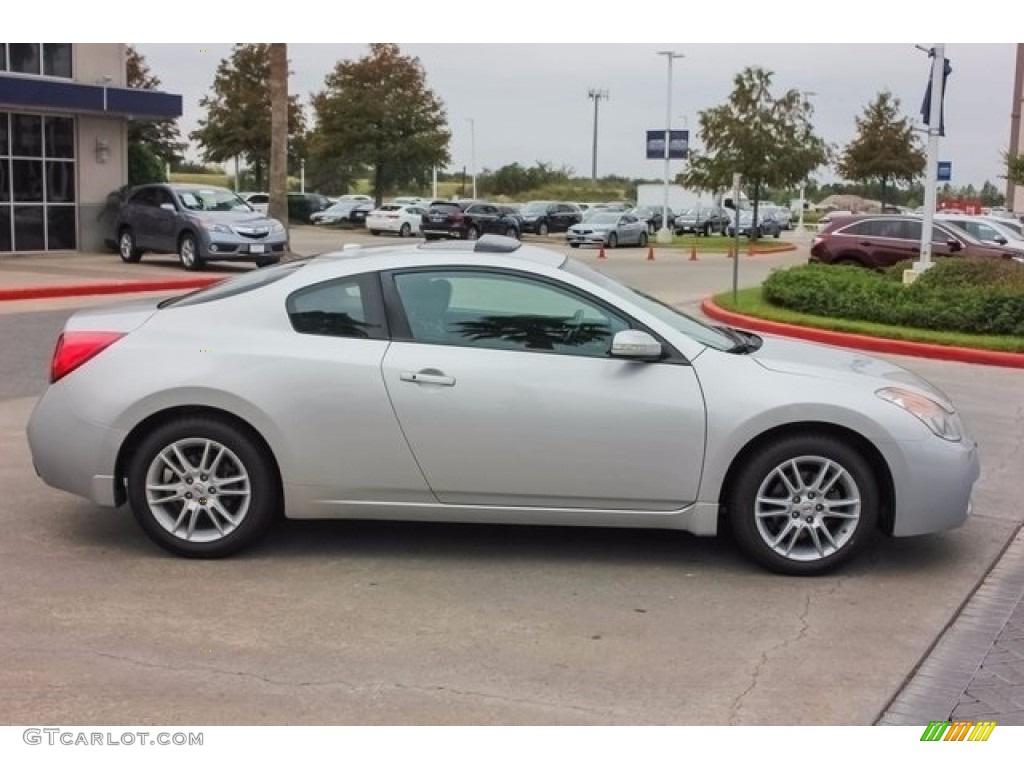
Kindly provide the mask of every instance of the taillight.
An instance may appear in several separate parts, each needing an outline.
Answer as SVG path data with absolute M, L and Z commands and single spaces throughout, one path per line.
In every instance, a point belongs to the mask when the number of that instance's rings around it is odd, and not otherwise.
M 52 357 L 50 375 L 50 382 L 54 383 L 73 371 L 97 355 L 125 335 L 124 333 L 89 331 L 71 331 L 62 333 L 59 337 Z

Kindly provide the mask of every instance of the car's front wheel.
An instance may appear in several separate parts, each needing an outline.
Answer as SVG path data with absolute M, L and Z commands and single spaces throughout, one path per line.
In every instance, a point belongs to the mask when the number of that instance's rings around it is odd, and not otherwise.
M 609 248 L 613 249 L 617 247 L 618 243 L 618 238 L 615 233 L 611 233 L 608 237 L 607 243 Z
M 133 234 L 130 229 L 124 228 L 119 235 L 118 244 L 119 255 L 123 262 L 130 263 L 136 263 L 141 259 L 142 251 L 137 248 Z
M 406 222 L 401 225 L 399 232 L 399 236 L 403 238 L 408 238 L 411 234 L 411 228 L 410 223 Z
M 641 232 L 638 243 L 639 247 L 643 248 L 647 246 L 648 242 L 648 234 L 645 232 Z
M 545 221 L 541 221 L 537 226 L 537 234 L 540 236 L 547 236 L 549 233 L 549 226 Z
M 181 265 L 187 270 L 194 271 L 203 269 L 205 264 L 202 258 L 199 254 L 198 243 L 195 236 L 191 233 L 184 233 L 179 240 L 178 254 Z
M 147 536 L 164 549 L 181 556 L 213 558 L 226 556 L 254 543 L 264 534 L 275 516 L 280 500 L 274 467 L 262 448 L 245 432 L 225 422 L 203 417 L 190 417 L 169 422 L 157 428 L 136 447 L 127 471 L 127 492 L 133 514 Z
M 770 570 L 789 575 L 816 575 L 833 569 L 852 557 L 865 546 L 876 524 L 879 504 L 878 479 L 862 454 L 846 442 L 829 435 L 813 433 L 802 433 L 784 437 L 763 446 L 746 459 L 726 495 L 726 512 L 738 546 L 750 557 Z
M 479 237 L 479 230 L 474 226 L 470 226 L 466 232 L 466 239 L 476 241 Z

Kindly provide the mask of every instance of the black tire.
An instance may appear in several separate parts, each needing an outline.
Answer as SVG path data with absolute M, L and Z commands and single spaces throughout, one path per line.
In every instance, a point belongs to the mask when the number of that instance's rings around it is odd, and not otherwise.
M 406 222 L 401 225 L 398 235 L 402 238 L 406 238 L 410 236 L 412 231 L 410 226 L 408 222 Z
M 540 221 L 537 226 L 537 234 L 540 236 L 547 236 L 549 233 L 549 227 L 546 221 Z
M 373 229 L 369 230 L 369 233 L 374 236 L 379 236 L 381 231 L 377 230 L 371 230 Z
M 136 447 L 127 469 L 127 496 L 135 519 L 149 538 L 162 548 L 179 556 L 198 558 L 223 558 L 253 544 L 263 536 L 280 511 L 281 496 L 274 466 L 262 447 L 246 432 L 230 424 L 212 418 L 193 416 L 172 421 L 158 427 Z M 155 483 L 187 489 L 191 497 L 161 503 L 147 495 L 147 483 Z M 178 471 L 172 469 L 159 456 L 174 445 L 192 466 L 185 468 L 175 456 Z M 196 477 L 190 471 L 205 462 L 207 466 L 214 462 L 213 474 Z M 203 453 L 208 441 L 227 450 L 215 463 L 213 452 Z M 247 482 L 229 481 L 217 493 L 217 478 L 237 477 L 244 474 Z M 218 507 L 228 514 L 214 514 Z M 194 527 L 190 534 L 186 527 L 190 524 Z M 248 491 L 248 497 L 237 492 Z M 168 487 L 169 495 L 176 492 Z
M 711 231 L 711 227 L 709 223 L 705 223 L 702 230 L 703 236 L 707 237 L 710 235 Z
M 466 239 L 473 241 L 479 239 L 479 231 L 476 226 L 470 226 L 466 231 Z
M 834 569 L 861 551 L 876 527 L 879 503 L 878 480 L 864 456 L 847 442 L 828 435 L 810 432 L 786 436 L 763 446 L 745 460 L 725 496 L 727 518 L 738 546 L 749 557 L 770 570 L 787 575 L 817 575 Z M 825 514 L 830 503 L 836 512 L 857 512 L 859 516 L 852 520 Z M 841 503 L 845 497 L 859 499 L 859 503 Z M 758 516 L 759 506 L 761 512 L 774 512 L 768 516 Z M 785 549 L 789 544 L 789 555 L 776 548 Z M 816 534 L 821 547 L 815 545 Z M 784 483 L 783 472 L 790 482 Z M 779 501 L 764 502 L 766 498 Z
M 576 242 L 575 242 L 568 243 L 570 247 L 575 249 L 580 247 L 580 244 Z
M 515 239 L 519 239 L 519 232 L 514 226 L 510 226 L 506 228 L 505 236 Z
M 143 252 L 136 246 L 134 236 L 130 229 L 126 227 L 120 231 L 118 239 L 118 252 L 122 261 L 126 263 L 136 263 L 140 261 Z
M 281 261 L 279 257 L 271 257 L 267 258 L 256 259 L 255 263 L 258 268 L 263 268 L 277 264 Z
M 205 262 L 199 253 L 198 242 L 194 234 L 187 231 L 180 236 L 178 246 L 178 252 L 179 260 L 183 268 L 190 271 L 197 271 L 202 270 L 205 266 Z
M 438 240 L 439 236 L 435 234 L 424 234 L 424 239 L 428 241 Z
M 617 247 L 618 243 L 618 239 L 616 233 L 613 232 L 609 235 L 607 244 L 609 249 L 613 249 Z
M 639 247 L 642 248 L 646 247 L 648 243 L 648 234 L 644 231 L 640 236 L 639 243 Z

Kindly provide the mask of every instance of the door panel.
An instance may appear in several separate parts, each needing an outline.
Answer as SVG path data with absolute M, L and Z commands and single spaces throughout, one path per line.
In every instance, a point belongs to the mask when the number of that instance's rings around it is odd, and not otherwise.
M 703 458 L 705 423 L 704 401 L 691 366 L 637 363 L 604 358 L 394 341 L 384 357 L 383 377 L 405 436 L 434 493 L 443 503 L 584 508 L 669 510 L 681 507 L 696 498 Z

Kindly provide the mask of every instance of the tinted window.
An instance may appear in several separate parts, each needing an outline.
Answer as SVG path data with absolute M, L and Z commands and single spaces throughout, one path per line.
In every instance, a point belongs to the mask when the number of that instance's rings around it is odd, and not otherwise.
M 387 337 L 383 317 L 383 311 L 376 286 L 376 278 L 372 275 L 361 275 L 318 284 L 302 289 L 289 296 L 286 306 L 293 328 L 300 333 L 355 338 L 369 338 L 382 339 Z
M 481 272 L 416 272 L 396 275 L 395 283 L 407 317 L 413 339 L 422 342 L 493 349 L 546 352 L 599 357 L 608 355 L 613 334 L 629 327 L 628 322 L 594 302 L 547 283 L 513 275 Z
M 270 284 L 290 275 L 309 262 L 306 258 L 251 271 L 184 295 L 167 299 L 158 305 L 160 309 L 177 306 L 187 306 L 204 303 L 242 294 Z
M 43 43 L 43 74 L 56 77 L 71 78 L 72 74 L 71 56 L 72 44 L 68 43 Z

